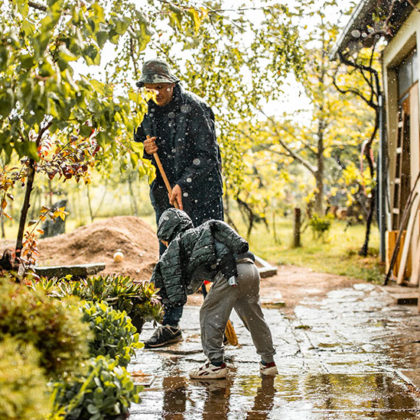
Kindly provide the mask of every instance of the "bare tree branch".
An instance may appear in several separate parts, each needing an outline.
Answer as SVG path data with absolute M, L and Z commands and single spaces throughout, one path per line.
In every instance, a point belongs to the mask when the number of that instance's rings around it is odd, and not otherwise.
M 33 8 L 41 11 L 46 12 L 47 10 L 47 6 L 37 3 L 33 1 L 28 1 L 28 5 Z
M 314 175 L 315 174 L 317 169 L 310 164 L 309 162 L 304 159 L 294 151 L 282 140 L 280 132 L 278 131 L 276 122 L 273 117 L 267 116 L 260 108 L 260 111 L 264 116 L 270 120 L 272 124 L 272 128 L 273 128 L 276 134 L 278 142 L 280 143 L 283 148 L 287 151 L 289 155 L 299 162 Z

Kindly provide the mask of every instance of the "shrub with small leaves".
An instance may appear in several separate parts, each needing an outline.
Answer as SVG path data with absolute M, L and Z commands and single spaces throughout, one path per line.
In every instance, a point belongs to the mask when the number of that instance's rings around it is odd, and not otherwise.
M 94 334 L 93 340 L 89 342 L 89 350 L 92 357 L 101 355 L 115 359 L 120 366 L 127 366 L 131 357 L 135 352 L 135 348 L 139 348 L 143 346 L 139 341 L 139 336 L 126 313 L 116 310 L 109 306 L 104 302 L 85 302 L 83 309 L 83 320 L 89 323 L 90 327 Z
M 60 300 L 46 296 L 41 290 L 35 290 L 25 285 L 18 285 L 5 278 L 0 278 L 0 341 L 6 336 L 12 336 L 21 341 L 31 344 L 40 351 L 40 366 L 45 369 L 47 376 L 58 376 L 65 379 L 70 375 L 79 371 L 83 368 L 83 361 L 89 357 L 87 342 L 91 336 L 89 325 L 82 321 L 82 314 L 80 310 L 80 301 L 74 297 L 67 297 Z
M 56 396 L 54 414 L 65 414 L 66 420 L 100 420 L 121 419 L 126 418 L 129 412 L 129 408 L 132 402 L 138 403 L 140 401 L 139 394 L 142 389 L 142 387 L 133 383 L 130 375 L 124 367 L 119 366 L 117 362 L 103 356 L 99 356 L 90 361 L 88 376 L 80 378 L 71 384 L 60 383 L 56 384 Z
M 31 344 L 20 342 L 12 338 L 7 337 L 0 344 L 0 419 L 7 420 L 25 419 L 42 420 L 47 418 L 51 408 L 50 399 L 47 387 L 47 381 L 42 370 L 38 365 L 39 353 Z
M 308 223 L 309 226 L 312 231 L 314 236 L 318 239 L 324 237 L 325 233 L 329 231 L 330 230 L 333 217 L 333 215 L 329 214 L 325 216 L 319 216 L 317 213 L 313 214 Z
M 77 296 L 84 300 L 99 302 L 104 301 L 115 309 L 126 312 L 128 316 L 132 319 L 133 324 L 140 333 L 143 322 L 152 321 L 161 321 L 162 315 L 162 306 L 156 290 L 153 284 L 147 281 L 137 283 L 127 276 L 110 275 L 108 276 L 97 276 L 78 281 L 68 281 L 67 279 L 53 280 L 44 280 L 40 283 L 40 287 L 46 290 L 48 294 L 52 294 L 58 296 L 72 295 Z

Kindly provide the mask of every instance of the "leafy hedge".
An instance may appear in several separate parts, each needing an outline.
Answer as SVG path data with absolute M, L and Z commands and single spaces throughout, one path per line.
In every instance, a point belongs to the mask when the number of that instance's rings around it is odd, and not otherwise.
M 89 324 L 91 329 L 94 334 L 94 338 L 89 343 L 89 351 L 91 356 L 106 355 L 116 360 L 119 365 L 126 367 L 135 352 L 135 348 L 139 348 L 143 346 L 139 341 L 139 336 L 126 313 L 118 311 L 109 306 L 104 302 L 86 302 L 83 306 L 83 320 Z
M 66 282 L 53 282 L 45 281 L 31 287 L 14 283 L 11 279 L 0 277 L 0 419 L 17 419 L 115 419 L 126 418 L 131 402 L 139 402 L 140 386 L 135 386 L 130 375 L 125 369 L 136 349 L 142 345 L 139 341 L 139 335 L 126 312 L 115 308 L 134 299 L 129 293 L 139 293 L 139 289 L 154 296 L 154 288 L 131 286 L 129 278 L 109 288 L 109 282 L 101 279 L 89 283 L 93 289 L 84 292 L 87 296 L 98 301 L 82 301 L 76 296 L 69 296 L 69 290 L 81 295 L 84 283 L 70 285 Z M 149 302 L 155 314 L 160 313 L 160 303 L 143 296 L 146 306 Z M 116 296 L 100 301 L 100 296 L 106 296 L 104 290 L 108 287 Z M 135 305 L 129 306 L 132 310 L 139 304 L 137 300 Z M 107 301 L 113 303 L 113 307 L 108 305 Z M 98 292 L 102 288 L 103 295 Z
M 90 361 L 88 375 L 80 378 L 71 384 L 62 383 L 57 385 L 56 392 L 56 414 L 64 414 L 66 419 L 71 420 L 99 420 L 125 418 L 128 413 L 131 402 L 139 402 L 139 393 L 143 387 L 134 384 L 129 374 L 124 367 L 118 366 L 118 362 L 102 356 L 98 356 Z
M 42 420 L 46 419 L 51 409 L 50 399 L 48 394 L 47 381 L 42 370 L 39 366 L 39 353 L 31 344 L 20 342 L 13 338 L 7 337 L 0 344 L 0 419 L 7 420 L 25 419 Z
M 144 321 L 160 321 L 162 317 L 162 306 L 158 296 L 157 291 L 152 283 L 146 281 L 139 283 L 133 281 L 130 277 L 114 275 L 107 276 L 98 276 L 78 281 L 70 281 L 63 279 L 42 281 L 40 285 L 47 293 L 62 297 L 71 295 L 79 297 L 84 300 L 98 302 L 104 301 L 115 309 L 121 311 L 125 311 L 132 320 L 133 325 L 140 331 Z
M 83 367 L 82 361 L 89 357 L 88 348 L 88 342 L 92 335 L 88 324 L 82 321 L 82 315 L 79 300 L 73 297 L 68 297 L 61 299 L 51 299 L 39 290 L 31 290 L 28 286 L 15 284 L 5 279 L 0 279 L 0 341 L 7 336 L 12 336 L 18 340 L 32 344 L 40 353 L 39 365 L 45 369 L 47 376 L 67 378 L 74 373 L 80 372 Z

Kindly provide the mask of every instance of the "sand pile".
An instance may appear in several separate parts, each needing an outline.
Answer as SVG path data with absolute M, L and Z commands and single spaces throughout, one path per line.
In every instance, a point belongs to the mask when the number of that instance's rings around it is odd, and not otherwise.
M 38 266 L 70 265 L 101 262 L 106 263 L 106 269 L 99 274 L 117 274 L 128 275 L 137 280 L 149 279 L 154 266 L 158 259 L 158 244 L 156 235 L 151 227 L 140 218 L 133 216 L 117 216 L 81 227 L 70 233 L 39 240 L 38 245 L 40 256 Z M 121 250 L 124 255 L 122 262 L 118 263 L 114 262 L 113 255 L 117 250 Z M 14 246 L 14 241 L 1 241 L 0 249 Z

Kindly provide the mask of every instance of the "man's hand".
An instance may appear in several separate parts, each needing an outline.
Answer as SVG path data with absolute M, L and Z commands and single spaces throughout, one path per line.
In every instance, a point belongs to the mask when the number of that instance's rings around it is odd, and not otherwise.
M 182 192 L 181 188 L 177 183 L 172 190 L 172 194 L 169 197 L 170 204 L 177 208 L 178 208 L 181 210 L 183 210 L 182 198 Z
M 148 135 L 147 134 L 146 139 L 143 144 L 144 144 L 144 149 L 147 154 L 152 155 L 158 151 L 158 148 L 155 143 L 156 139 L 156 137 L 151 137 Z

